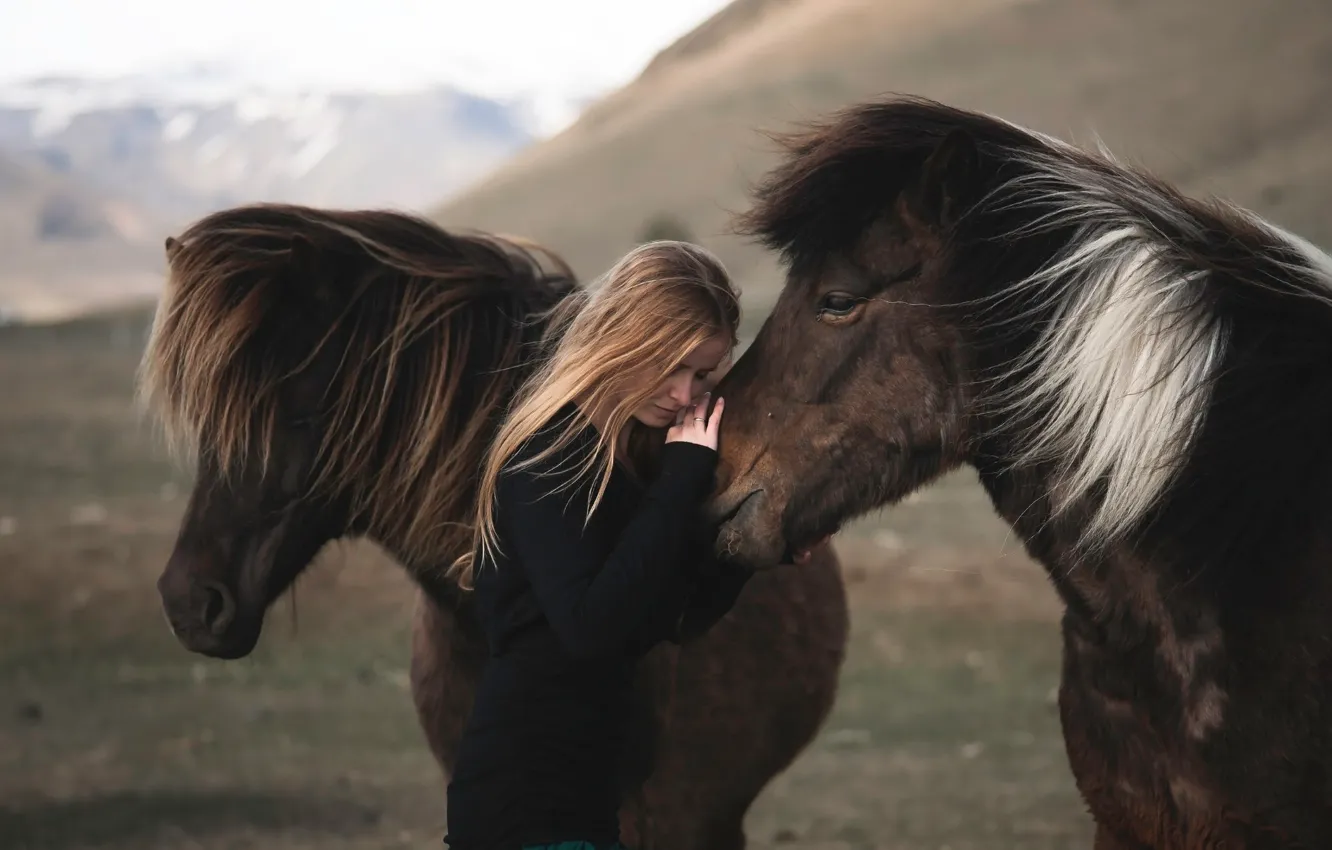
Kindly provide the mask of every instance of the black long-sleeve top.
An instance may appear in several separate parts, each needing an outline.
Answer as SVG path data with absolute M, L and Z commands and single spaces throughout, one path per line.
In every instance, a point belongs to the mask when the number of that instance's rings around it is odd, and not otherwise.
M 497 486 L 496 525 L 501 551 L 495 562 L 479 561 L 474 578 L 476 610 L 491 646 L 448 789 L 448 843 L 456 850 L 519 850 L 523 845 L 575 840 L 608 843 L 618 840 L 618 806 L 628 764 L 634 712 L 633 675 L 636 661 L 661 640 L 681 640 L 705 630 L 730 609 L 750 573 L 713 560 L 696 512 L 710 489 L 717 456 L 713 449 L 686 442 L 667 443 L 662 450 L 659 475 L 644 488 L 617 463 L 598 508 L 584 523 L 597 475 L 575 476 L 597 436 L 589 423 L 570 444 L 536 465 L 503 473 Z M 577 409 L 570 403 L 513 458 L 527 459 L 551 445 L 557 427 Z

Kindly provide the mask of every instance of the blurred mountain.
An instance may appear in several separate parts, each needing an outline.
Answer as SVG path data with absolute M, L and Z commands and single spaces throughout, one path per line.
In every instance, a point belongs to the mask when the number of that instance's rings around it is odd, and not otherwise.
M 368 206 L 419 209 L 453 194 L 526 145 L 576 106 L 521 99 L 498 101 L 446 86 L 387 94 L 274 87 L 225 65 L 205 65 L 113 79 L 49 77 L 0 86 L 0 156 L 5 157 L 0 186 L 0 235 L 10 256 L 0 260 L 0 305 L 34 298 L 33 289 L 49 288 L 67 302 L 94 268 L 100 273 L 156 274 L 163 237 L 210 210 L 252 201 L 279 200 L 340 207 Z M 85 251 L 52 251 L 52 229 L 64 231 L 62 246 L 75 236 L 110 253 L 90 268 Z M 138 239 L 149 252 L 125 247 Z
M 641 238 L 654 221 L 670 217 L 719 253 L 746 288 L 748 303 L 762 306 L 775 290 L 779 272 L 771 255 L 724 234 L 730 212 L 748 207 L 751 183 L 773 164 L 775 147 L 760 131 L 787 130 L 838 108 L 891 92 L 916 93 L 988 112 L 1087 145 L 1101 139 L 1119 155 L 1150 167 L 1190 191 L 1227 196 L 1324 245 L 1332 245 L 1332 145 L 1332 6 L 1321 0 L 1256 3 L 1245 0 L 907 0 L 738 0 L 660 53 L 635 81 L 591 106 L 563 132 L 523 150 L 481 182 L 435 209 L 440 221 L 525 233 L 562 251 L 582 276 L 597 274 Z

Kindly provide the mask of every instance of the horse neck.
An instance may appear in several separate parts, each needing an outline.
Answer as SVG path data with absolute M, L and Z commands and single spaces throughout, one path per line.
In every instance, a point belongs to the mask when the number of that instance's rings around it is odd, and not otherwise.
M 1081 529 L 1076 508 L 1064 516 L 1052 519 L 1048 494 L 1051 489 L 1048 472 L 1036 469 L 1013 470 L 997 462 L 976 464 L 982 482 L 999 514 L 1022 540 L 1029 555 L 1044 568 L 1052 585 L 1065 607 L 1065 638 L 1084 648 L 1094 645 L 1111 652 L 1146 645 L 1163 652 L 1189 641 L 1212 641 L 1217 633 L 1220 612 L 1203 590 L 1179 581 L 1168 566 L 1120 544 L 1089 553 L 1078 548 Z M 1176 627 L 1180 620 L 1198 625 L 1183 632 Z
M 1332 492 L 1322 460 L 1311 459 L 1298 483 L 1290 480 L 1298 461 L 1290 458 L 1284 467 L 1260 476 L 1261 452 L 1233 460 L 1229 454 L 1196 456 L 1182 471 L 1177 484 L 1136 534 L 1096 550 L 1078 548 L 1088 511 L 1077 505 L 1060 517 L 1053 517 L 1049 496 L 1055 480 L 1047 468 L 1015 468 L 1005 462 L 1002 439 L 981 440 L 984 451 L 972 462 L 996 510 L 1021 539 L 1029 555 L 1042 565 L 1074 621 L 1107 626 L 1128 643 L 1144 636 L 1166 648 L 1188 639 L 1211 640 L 1225 623 L 1242 626 L 1250 636 L 1299 618 L 1322 623 L 1326 600 L 1332 597 L 1332 571 L 1326 569 L 1332 550 Z M 1303 499 L 1293 494 L 1292 486 L 1306 486 Z
M 1128 466 L 1148 471 L 1175 450 L 1183 452 L 1179 468 L 1136 500 L 1133 543 L 1107 550 L 1132 552 L 1127 561 L 1145 562 L 1189 585 L 1244 585 L 1243 572 L 1300 571 L 1321 558 L 1332 521 L 1332 369 L 1332 303 L 1274 292 L 1233 275 L 1218 274 L 1214 280 L 1216 300 L 1206 308 L 1213 324 L 1173 324 L 1155 333 L 1185 333 L 1190 340 L 1205 339 L 1217 328 L 1213 366 L 1190 373 L 1190 385 L 1176 390 L 1173 402 L 1167 389 L 1135 406 L 1140 413 L 1116 422 L 1112 433 L 1139 434 L 1171 419 L 1169 414 L 1193 403 L 1203 404 L 1193 438 L 1169 445 L 1135 441 L 1130 446 L 1140 453 L 1118 452 Z M 978 404 L 968 401 L 972 459 L 998 510 L 1038 557 L 1053 570 L 1079 569 L 1073 550 L 1097 493 L 1088 493 L 1064 516 L 1052 522 L 1048 493 L 1063 492 L 1052 466 L 1018 466 L 1016 422 L 1007 404 L 1018 396 L 1007 366 L 1029 357 L 1037 340 L 1034 330 L 1017 335 L 984 325 L 970 331 L 971 374 L 1000 376 Z M 1126 401 L 1135 386 L 1104 385 L 1107 408 Z M 1055 369 L 1055 377 L 1084 389 L 1098 380 L 1095 371 L 1079 382 Z M 1042 408 L 1015 408 L 1032 424 L 1043 421 Z M 1173 357 L 1155 365 L 1173 377 L 1183 361 Z M 1125 483 L 1141 480 L 1119 468 L 1119 496 Z M 1045 402 L 1078 401 L 1087 406 L 1087 397 L 1063 400 L 1058 389 Z M 1120 335 L 1120 345 L 1133 346 L 1142 340 Z M 1097 437 L 1101 458 L 1106 456 L 1107 441 Z M 1078 427 L 1070 430 L 1079 443 L 1085 435 Z M 1163 379 L 1152 386 L 1169 387 Z
M 480 635 L 480 628 L 471 610 L 471 594 L 460 589 L 456 583 L 446 575 L 447 563 L 421 562 L 370 529 L 358 534 L 382 548 L 402 567 L 419 590 L 444 614 L 455 613 L 464 630 Z
M 364 529 L 356 529 L 355 533 L 372 540 L 391 554 L 404 568 L 423 593 L 443 612 L 457 612 L 464 629 L 479 635 L 480 631 L 471 610 L 471 594 L 458 587 L 457 583 L 445 575 L 452 558 L 446 557 L 424 559 L 416 554 L 405 551 L 404 547 L 395 541 L 398 535 L 372 526 Z M 536 346 L 552 320 L 549 314 L 525 327 L 524 346 Z M 510 382 L 510 391 L 516 390 L 529 375 L 533 360 L 529 359 L 523 364 L 525 368 L 508 371 L 504 378 Z M 569 298 L 572 290 L 559 294 L 555 308 L 573 303 Z M 409 499 L 405 510 L 420 510 L 420 502 Z M 488 442 L 494 440 L 495 432 L 493 428 L 485 435 Z

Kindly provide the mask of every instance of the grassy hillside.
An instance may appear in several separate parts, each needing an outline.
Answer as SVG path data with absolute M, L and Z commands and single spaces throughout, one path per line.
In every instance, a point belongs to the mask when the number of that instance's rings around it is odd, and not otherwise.
M 660 212 L 679 216 L 704 243 L 718 250 L 747 287 L 750 305 L 763 305 L 778 273 L 768 255 L 723 234 L 729 212 L 747 207 L 747 188 L 772 162 L 772 144 L 759 133 L 890 91 L 918 93 L 986 111 L 1088 144 L 1098 136 L 1119 153 L 1180 182 L 1188 190 L 1226 195 L 1323 244 L 1332 244 L 1332 216 L 1326 215 L 1332 174 L 1332 7 L 1320 0 L 1255 3 L 1244 0 L 957 0 L 944 4 L 923 0 L 871 3 L 848 0 L 741 0 L 667 50 L 633 83 L 594 106 L 568 131 L 530 150 L 437 212 L 440 221 L 522 232 L 564 251 L 582 275 L 596 274 L 637 240 L 647 220 Z
M 131 404 L 133 372 L 147 327 L 147 313 L 126 311 L 48 326 L 0 328 L 0 655 L 0 846 L 24 850 L 239 850 L 243 848 L 358 850 L 438 846 L 445 829 L 445 786 L 417 726 L 406 685 L 412 596 L 406 578 L 377 548 L 362 543 L 332 547 L 300 582 L 296 601 L 275 606 L 255 656 L 240 662 L 209 661 L 181 650 L 163 623 L 154 583 L 170 552 L 190 483 L 167 459 Z M 845 559 L 853 609 L 852 644 L 836 709 L 818 740 L 760 799 L 747 824 L 754 850 L 891 847 L 909 850 L 1080 850 L 1090 843 L 1090 824 L 1071 781 L 1050 693 L 1057 680 L 1059 642 L 1055 599 L 1042 574 L 1004 536 L 991 511 L 953 478 L 837 543 Z
M 44 327 L 0 327 L 0 845 L 28 850 L 222 850 L 232 848 L 351 850 L 437 846 L 444 832 L 444 783 L 419 732 L 406 688 L 411 587 L 388 557 L 366 543 L 332 547 L 300 582 L 296 601 L 276 606 L 255 656 L 240 662 L 208 661 L 181 650 L 163 624 L 154 583 L 172 547 L 191 477 L 170 463 L 132 406 L 132 379 L 150 316 L 130 310 Z M 566 253 L 585 277 L 602 269 L 660 213 L 677 216 L 728 260 L 760 308 L 777 280 L 771 258 L 718 233 L 772 157 L 757 128 L 774 128 L 889 90 L 918 92 L 989 110 L 1077 140 L 1093 136 L 1198 190 L 1227 194 L 1324 244 L 1332 243 L 1332 218 L 1324 214 L 1332 167 L 1332 9 L 1315 0 L 1241 4 L 1236 0 L 956 0 L 945 5 L 928 0 L 740 0 L 662 54 L 637 82 L 599 104 L 565 134 L 532 149 L 440 213 L 442 221 L 530 234 Z M 996 518 L 970 474 L 959 473 L 839 535 L 853 610 L 851 646 L 836 707 L 820 738 L 763 795 L 746 824 L 754 850 L 891 847 L 903 850 L 1081 850 L 1091 845 L 1090 822 L 1072 783 L 1051 695 L 1059 670 L 1058 607 L 1047 582 Z M 21 238 L 4 206 L 55 185 L 0 163 L 0 240 Z M 115 262 L 93 252 L 83 264 L 88 286 L 115 286 Z M 116 244 L 93 221 L 88 245 Z M 0 274 L 0 307 L 15 281 Z

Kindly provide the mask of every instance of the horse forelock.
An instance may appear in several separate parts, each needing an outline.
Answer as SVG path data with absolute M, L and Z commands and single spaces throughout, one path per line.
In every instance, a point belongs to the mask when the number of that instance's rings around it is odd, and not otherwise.
M 229 210 L 201 220 L 183 234 L 172 251 L 169 277 L 140 369 L 140 397 L 157 416 L 172 447 L 208 453 L 222 474 L 232 474 L 249 462 L 268 468 L 285 383 L 321 357 L 337 360 L 322 397 L 318 452 L 320 475 L 305 498 L 338 494 L 350 500 L 354 520 L 399 543 L 404 555 L 442 562 L 470 542 L 469 482 L 482 459 L 496 418 L 526 370 L 527 346 L 538 340 L 546 312 L 577 286 L 559 256 L 533 243 L 481 233 L 460 236 L 404 214 L 385 212 L 337 212 L 265 205 Z M 538 253 L 557 266 L 557 274 L 547 275 Z
M 1046 246 L 1034 272 L 999 284 L 974 304 L 991 323 L 1010 322 L 1038 329 L 1035 344 L 984 377 L 990 390 L 977 399 L 1002 421 L 1018 423 L 1013 464 L 1048 463 L 1056 470 L 1050 493 L 1055 516 L 1077 505 L 1092 506 L 1081 542 L 1088 547 L 1107 545 L 1135 527 L 1165 495 L 1192 451 L 1207 415 L 1236 317 L 1216 308 L 1220 288 L 1240 288 L 1278 298 L 1301 297 L 1332 306 L 1332 258 L 1311 244 L 1232 204 L 1188 198 L 1145 170 L 1117 160 L 1103 144 L 1095 153 L 1002 119 L 909 96 L 857 107 L 800 133 L 781 137 L 788 157 L 759 185 L 755 207 L 738 219 L 739 228 L 781 252 L 794 273 L 854 244 L 912 181 L 933 148 L 954 129 L 968 130 L 990 168 L 947 243 L 955 257 L 984 256 L 994 243 Z

